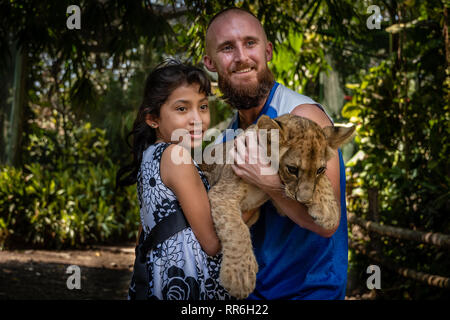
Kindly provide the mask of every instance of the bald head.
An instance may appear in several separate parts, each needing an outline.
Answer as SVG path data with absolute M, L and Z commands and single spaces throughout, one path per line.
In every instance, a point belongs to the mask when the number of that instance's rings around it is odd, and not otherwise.
M 233 8 L 221 12 L 212 19 L 208 28 L 205 41 L 206 54 L 203 58 L 204 65 L 209 71 L 218 73 L 218 85 L 228 103 L 241 110 L 253 108 L 257 106 L 265 99 L 273 84 L 273 76 L 268 67 L 268 63 L 272 58 L 273 49 L 259 20 L 250 13 L 242 9 Z
M 228 8 L 218 13 L 211 19 L 209 23 L 206 31 L 205 42 L 205 46 L 206 54 L 209 54 L 211 49 L 217 40 L 215 36 L 223 30 L 223 28 L 228 28 L 232 22 L 238 23 L 241 22 L 246 23 L 251 25 L 256 32 L 260 33 L 262 39 L 267 43 L 267 37 L 263 27 L 260 21 L 250 12 L 244 9 L 238 8 Z

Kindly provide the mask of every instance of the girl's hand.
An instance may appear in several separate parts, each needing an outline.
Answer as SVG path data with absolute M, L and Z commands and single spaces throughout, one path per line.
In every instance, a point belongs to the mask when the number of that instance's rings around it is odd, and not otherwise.
M 140 236 L 143 231 L 142 224 L 140 223 L 137 237 L 136 242 L 136 246 L 140 245 L 139 244 L 139 242 Z
M 245 224 L 246 223 L 252 218 L 252 217 L 259 209 L 260 208 L 255 208 L 257 209 L 249 210 L 251 211 L 242 212 L 242 218 Z

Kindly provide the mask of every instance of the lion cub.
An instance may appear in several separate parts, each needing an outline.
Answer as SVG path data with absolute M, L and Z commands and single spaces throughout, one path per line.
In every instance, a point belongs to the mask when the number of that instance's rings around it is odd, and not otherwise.
M 271 130 L 279 130 L 279 149 L 277 154 L 279 166 L 278 173 L 283 184 L 286 196 L 302 203 L 307 206 L 308 212 L 317 224 L 326 229 L 333 229 L 339 224 L 340 208 L 336 201 L 330 181 L 324 173 L 327 161 L 335 155 L 334 150 L 350 139 L 354 131 L 355 127 L 328 126 L 323 129 L 313 121 L 302 117 L 288 114 L 272 119 L 265 115 L 261 116 L 256 125 L 250 126 L 243 134 L 251 130 L 267 129 L 269 138 Z M 210 165 L 202 164 L 201 168 L 205 173 L 211 186 L 208 196 L 210 201 L 212 215 L 216 231 L 221 242 L 223 258 L 220 273 L 220 280 L 225 289 L 233 296 L 240 299 L 246 298 L 254 290 L 258 265 L 254 255 L 249 229 L 241 218 L 242 212 L 254 210 L 270 199 L 263 191 L 243 180 L 234 174 L 230 164 L 215 164 Z M 224 163 L 226 155 L 223 150 L 229 150 L 234 141 L 232 140 L 222 144 L 208 146 L 212 155 L 219 150 L 224 156 Z M 259 212 L 251 218 L 253 224 L 257 219 Z M 270 139 L 266 150 L 270 150 Z

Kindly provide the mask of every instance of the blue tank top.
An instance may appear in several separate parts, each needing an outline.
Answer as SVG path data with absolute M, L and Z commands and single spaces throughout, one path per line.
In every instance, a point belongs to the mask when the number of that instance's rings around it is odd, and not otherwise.
M 247 298 L 252 300 L 269 299 L 312 299 L 316 300 L 327 299 L 344 299 L 346 289 L 348 261 L 348 240 L 345 187 L 345 168 L 341 152 L 339 148 L 341 211 L 340 225 L 334 235 L 329 238 L 325 238 L 299 226 L 287 217 L 280 216 L 270 201 L 266 202 L 261 208 L 261 214 L 259 220 L 250 228 L 254 250 L 259 266 L 255 291 Z M 303 104 L 315 104 L 326 114 L 322 106 L 308 97 L 297 93 L 276 82 L 275 83 L 265 104 L 258 117 L 265 114 L 273 118 L 286 113 L 290 113 L 296 106 Z M 236 130 L 239 126 L 237 113 L 228 127 Z M 230 139 L 227 135 L 223 140 Z

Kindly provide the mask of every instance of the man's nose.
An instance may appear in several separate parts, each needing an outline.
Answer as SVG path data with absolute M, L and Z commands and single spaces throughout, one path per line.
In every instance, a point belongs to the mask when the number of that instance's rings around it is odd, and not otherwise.
M 248 56 L 245 47 L 241 45 L 240 45 L 236 46 L 236 47 L 234 59 L 235 62 L 245 62 L 248 60 Z

